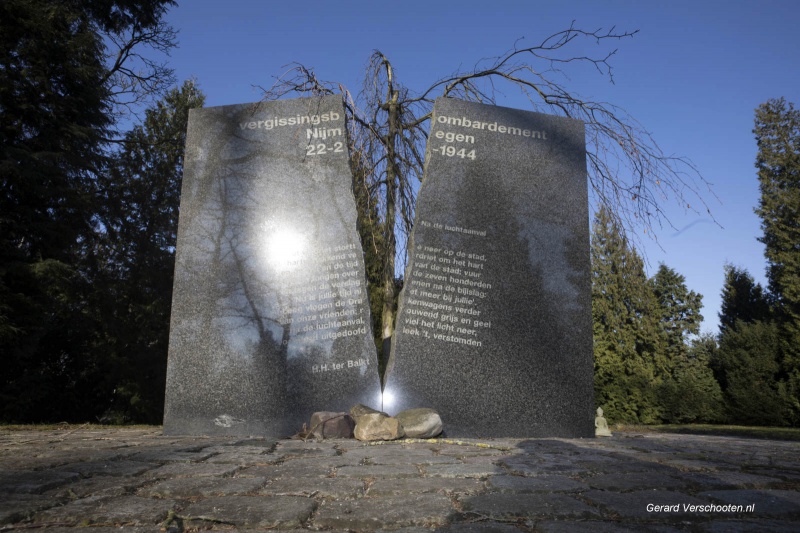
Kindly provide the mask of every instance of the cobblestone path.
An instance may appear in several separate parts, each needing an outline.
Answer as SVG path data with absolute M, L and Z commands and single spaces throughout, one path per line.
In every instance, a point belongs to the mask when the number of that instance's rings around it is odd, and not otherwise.
M 534 532 L 677 531 L 725 532 L 741 531 L 800 532 L 800 444 L 792 442 L 651 433 L 618 433 L 607 439 L 499 439 L 370 445 L 353 440 L 308 441 L 230 438 L 164 437 L 156 427 L 19 431 L 0 430 L 0 531 L 12 530 L 75 533 L 77 527 L 92 526 L 88 533 L 215 530 L 376 531 Z

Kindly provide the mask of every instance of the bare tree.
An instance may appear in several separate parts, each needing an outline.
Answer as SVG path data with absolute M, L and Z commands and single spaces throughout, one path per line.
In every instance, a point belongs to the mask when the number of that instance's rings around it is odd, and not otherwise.
M 166 56 L 176 45 L 176 30 L 162 21 L 149 26 L 133 24 L 105 32 L 106 49 L 104 54 L 107 67 L 103 82 L 109 89 L 114 115 L 120 117 L 136 112 L 141 105 L 149 103 L 153 97 L 160 96 L 175 83 L 174 71 L 165 62 L 153 58 L 150 54 L 154 53 Z
M 369 170 L 368 185 L 379 200 L 384 251 L 382 334 L 384 342 L 384 357 L 388 355 L 387 344 L 393 333 L 395 292 L 395 268 L 407 260 L 405 243 L 413 224 L 416 186 L 422 180 L 425 149 L 435 98 L 442 96 L 493 104 L 507 87 L 527 95 L 532 110 L 579 119 L 585 123 L 587 135 L 588 178 L 596 207 L 604 206 L 628 233 L 640 228 L 655 240 L 657 228 L 672 226 L 664 210 L 670 200 L 696 213 L 698 207 L 711 214 L 701 194 L 712 194 L 709 185 L 688 159 L 666 155 L 648 132 L 623 109 L 608 103 L 584 98 L 564 87 L 562 69 L 572 64 L 589 65 L 613 83 L 611 59 L 617 51 L 606 46 L 612 42 L 633 37 L 639 31 L 619 32 L 614 29 L 587 31 L 573 26 L 551 35 L 535 46 L 519 47 L 519 40 L 512 49 L 497 57 L 480 60 L 473 69 L 454 73 L 437 81 L 421 92 L 415 93 L 399 83 L 389 59 L 378 50 L 373 53 L 368 64 L 362 89 L 356 97 L 340 84 L 320 81 L 313 70 L 295 63 L 268 89 L 264 89 L 264 99 L 275 99 L 294 93 L 316 95 L 342 93 L 345 99 L 352 152 L 360 157 L 360 165 Z M 594 42 L 602 52 L 597 56 L 573 55 L 569 52 L 581 41 Z

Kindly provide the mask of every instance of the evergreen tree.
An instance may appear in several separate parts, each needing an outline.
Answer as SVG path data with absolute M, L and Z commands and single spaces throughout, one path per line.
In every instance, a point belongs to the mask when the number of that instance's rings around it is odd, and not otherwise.
M 611 422 L 650 423 L 658 422 L 661 416 L 654 389 L 658 382 L 655 358 L 661 341 L 657 321 L 657 304 L 646 277 L 642 259 L 630 245 L 605 209 L 601 208 L 595 217 L 591 247 L 592 271 L 592 303 L 595 363 L 595 394 L 597 406 L 602 406 Z
M 709 366 L 711 355 L 716 347 L 712 338 L 691 339 L 697 335 L 703 318 L 700 312 L 702 305 L 702 296 L 688 289 L 685 284 L 685 277 L 662 263 L 650 282 L 653 293 L 656 299 L 659 328 L 663 343 L 656 357 L 657 374 L 659 378 L 658 399 L 666 422 L 681 423 L 707 421 L 719 419 L 721 415 L 721 390 Z
M 775 311 L 780 340 L 781 362 L 781 374 L 786 377 L 793 406 L 793 423 L 800 423 L 800 111 L 794 109 L 794 105 L 781 98 L 770 100 L 757 108 L 754 131 L 758 147 L 756 163 L 761 194 L 759 205 L 755 212 L 761 217 L 766 258 L 768 263 L 767 272 L 770 291 L 775 300 Z
M 5 341 L 0 349 L 4 354 L 1 380 L 12 380 L 39 364 L 35 359 L 39 344 L 62 319 L 56 317 L 70 312 L 57 304 L 73 289 L 74 259 L 80 240 L 90 232 L 92 189 L 90 172 L 102 165 L 101 144 L 111 125 L 106 106 L 110 91 L 102 82 L 106 71 L 102 58 L 102 43 L 90 20 L 68 2 L 26 2 L 10 0 L 0 3 L 0 143 L 0 287 L 5 309 L 0 309 L 0 339 Z
M 173 45 L 174 32 L 160 21 L 171 0 L 6 0 L 0 3 L 0 246 L 0 410 L 0 419 L 9 421 L 84 420 L 108 400 L 109 360 L 93 358 L 89 349 L 97 327 L 87 304 L 93 288 L 83 272 L 82 262 L 91 241 L 97 191 L 95 177 L 104 168 L 116 111 L 154 91 L 171 78 L 170 70 L 144 59 L 140 53 L 142 46 L 165 50 Z M 137 66 L 130 62 L 142 58 Z
M 674 340 L 674 344 L 686 346 L 691 335 L 697 335 L 703 318 L 700 312 L 702 305 L 702 295 L 689 290 L 685 284 L 685 277 L 666 265 L 661 263 L 657 272 L 651 280 L 651 286 L 659 306 L 659 317 L 662 327 Z
M 770 297 L 746 270 L 726 264 L 720 318 L 719 349 L 713 353 L 710 364 L 724 394 L 727 416 L 731 422 L 761 425 L 786 425 L 791 419 L 791 401 L 785 377 L 781 371 L 781 354 L 779 328 L 770 307 Z
M 114 404 L 110 408 L 116 419 L 160 423 L 162 415 L 176 240 L 185 142 L 189 110 L 203 106 L 204 96 L 193 81 L 186 81 L 182 87 L 171 90 L 162 101 L 146 111 L 144 121 L 125 135 L 120 151 L 114 157 L 108 173 L 98 179 L 104 197 L 93 260 L 98 269 L 95 280 L 95 307 L 100 313 L 103 335 L 98 342 L 98 349 L 114 359 Z
M 720 324 L 720 349 L 714 352 L 710 360 L 710 365 L 715 377 L 725 394 L 729 407 L 728 417 L 733 421 L 738 421 L 743 410 L 737 405 L 742 402 L 731 400 L 742 396 L 741 388 L 749 385 L 740 378 L 748 366 L 740 361 L 751 361 L 742 355 L 748 348 L 743 343 L 753 337 L 763 336 L 767 338 L 766 344 L 759 346 L 758 360 L 769 361 L 769 366 L 778 364 L 779 353 L 769 347 L 777 348 L 777 344 L 772 343 L 772 318 L 769 297 L 747 270 L 726 263 L 724 268 L 725 280 L 722 291 L 721 310 L 719 314 Z M 740 332 L 740 328 L 747 328 L 747 331 Z
M 780 379 L 780 342 L 778 328 L 775 322 L 758 321 L 750 323 L 739 321 L 720 338 L 720 347 L 716 357 L 715 366 L 720 375 L 728 410 L 731 421 L 745 424 L 778 426 L 791 423 L 791 401 L 785 382 Z
M 686 357 L 691 335 L 697 335 L 703 318 L 700 312 L 702 305 L 702 295 L 689 290 L 685 284 L 685 277 L 666 265 L 661 263 L 657 272 L 651 280 L 651 286 L 657 302 L 659 324 L 665 338 L 664 354 L 669 360 L 666 364 L 671 369 L 678 360 Z
M 760 284 L 756 283 L 753 278 L 746 269 L 740 269 L 727 263 L 724 268 L 725 278 L 722 293 L 721 311 L 718 315 L 720 322 L 720 332 L 723 336 L 727 331 L 733 328 L 737 321 L 748 323 L 766 320 L 770 318 L 770 305 L 768 297 Z
M 693 339 L 687 350 L 686 356 L 679 359 L 675 362 L 672 379 L 662 385 L 661 402 L 664 408 L 664 419 L 671 423 L 710 423 L 719 422 L 725 419 L 724 403 L 722 390 L 711 369 L 711 362 L 717 352 L 717 343 L 712 335 L 708 334 Z

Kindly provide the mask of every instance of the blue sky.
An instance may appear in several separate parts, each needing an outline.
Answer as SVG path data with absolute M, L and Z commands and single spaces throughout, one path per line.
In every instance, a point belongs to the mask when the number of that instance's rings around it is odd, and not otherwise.
M 717 222 L 672 203 L 665 204 L 674 229 L 665 225 L 657 235 L 658 244 L 646 237 L 640 242 L 651 275 L 662 261 L 685 276 L 689 288 L 704 295 L 703 330 L 716 333 L 725 262 L 746 268 L 763 283 L 765 266 L 759 219 L 753 212 L 759 197 L 755 167 L 756 144 L 752 133 L 754 109 L 769 98 L 782 96 L 800 105 L 800 32 L 795 28 L 800 15 L 800 1 L 674 1 L 666 2 L 619 1 L 549 2 L 538 1 L 382 2 L 270 2 L 250 0 L 192 0 L 172 9 L 167 19 L 179 32 L 179 46 L 169 61 L 180 81 L 193 76 L 207 96 L 207 106 L 258 101 L 262 92 L 253 86 L 270 86 L 292 61 L 314 68 L 320 79 L 339 82 L 358 93 L 367 59 L 376 48 L 391 60 L 400 83 L 419 92 L 443 76 L 471 67 L 482 58 L 500 55 L 521 38 L 520 46 L 533 45 L 570 25 L 589 30 L 615 27 L 620 31 L 640 30 L 634 38 L 618 41 L 612 62 L 615 83 L 587 68 L 565 69 L 564 85 L 580 94 L 623 107 L 652 134 L 665 153 L 689 158 L 712 186 L 713 193 L 703 194 Z M 525 109 L 527 102 L 510 91 L 496 103 Z M 575 48 L 576 56 L 600 50 L 588 44 Z

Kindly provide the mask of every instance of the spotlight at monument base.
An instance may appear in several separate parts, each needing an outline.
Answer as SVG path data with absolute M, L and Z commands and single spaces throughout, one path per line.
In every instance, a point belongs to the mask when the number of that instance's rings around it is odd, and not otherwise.
M 384 411 L 389 408 L 391 408 L 394 403 L 394 396 L 390 391 L 384 390 L 381 394 L 380 400 L 381 404 L 381 410 Z

